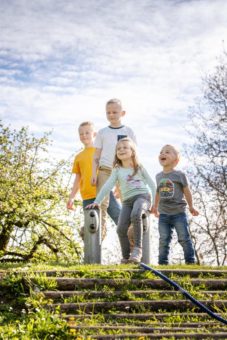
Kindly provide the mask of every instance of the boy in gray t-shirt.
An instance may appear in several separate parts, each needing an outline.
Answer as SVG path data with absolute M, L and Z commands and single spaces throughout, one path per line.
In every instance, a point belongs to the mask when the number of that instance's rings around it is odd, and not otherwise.
M 182 247 L 184 252 L 185 263 L 189 264 L 191 263 L 195 263 L 195 254 L 189 232 L 189 227 L 186 212 L 185 212 L 187 203 L 192 216 L 196 216 L 200 213 L 194 209 L 192 201 L 192 196 L 189 188 L 187 179 L 184 173 L 174 169 L 179 161 L 179 153 L 172 145 L 165 145 L 161 150 L 159 157 L 159 161 L 164 170 L 156 175 L 157 189 L 154 206 L 152 210 L 156 217 L 159 217 L 159 264 L 168 264 L 168 258 L 173 231 L 173 228 L 175 228 L 178 236 L 178 240 Z

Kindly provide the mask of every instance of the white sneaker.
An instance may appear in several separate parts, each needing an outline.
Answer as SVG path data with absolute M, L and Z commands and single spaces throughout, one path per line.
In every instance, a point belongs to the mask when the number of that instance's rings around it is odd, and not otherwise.
M 121 264 L 125 264 L 129 263 L 129 259 L 122 258 L 121 260 Z
M 138 247 L 134 247 L 132 252 L 128 261 L 132 263 L 139 263 L 141 262 L 142 254 L 142 249 Z

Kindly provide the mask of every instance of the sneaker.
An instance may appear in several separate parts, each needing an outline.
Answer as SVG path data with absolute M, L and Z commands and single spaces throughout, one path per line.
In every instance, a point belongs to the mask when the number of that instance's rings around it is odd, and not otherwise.
M 132 263 L 139 263 L 141 262 L 142 254 L 142 249 L 138 247 L 134 247 L 132 252 L 128 261 Z
M 129 263 L 129 259 L 122 258 L 121 260 L 121 264 L 125 264 Z

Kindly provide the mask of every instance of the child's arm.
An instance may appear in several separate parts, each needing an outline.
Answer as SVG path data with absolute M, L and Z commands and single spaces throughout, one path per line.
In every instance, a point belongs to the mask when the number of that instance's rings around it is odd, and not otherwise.
M 144 167 L 142 167 L 142 173 L 147 184 L 151 190 L 152 194 L 152 205 L 154 204 L 154 200 L 156 192 L 156 186 L 154 182 Z
M 113 170 L 110 177 L 108 179 L 103 186 L 97 196 L 94 202 L 95 203 L 89 204 L 91 205 L 86 206 L 86 209 L 90 209 L 92 208 L 99 207 L 104 198 L 107 196 L 115 185 L 117 180 L 117 175 L 116 170 Z
M 100 157 L 101 155 L 102 149 L 96 148 L 93 158 L 92 165 L 92 172 L 91 185 L 94 185 L 95 187 L 97 180 L 97 171 L 99 164 Z
M 155 215 L 155 217 L 159 217 L 158 207 L 159 203 L 160 197 L 158 192 L 156 192 L 155 197 L 154 204 L 152 208 L 151 209 L 151 213 Z
M 71 192 L 69 196 L 69 199 L 67 203 L 67 209 L 72 210 L 73 210 L 73 206 L 74 200 L 76 195 L 79 190 L 79 187 L 81 176 L 80 174 L 76 174 L 76 175 L 73 185 Z
M 184 186 L 186 187 L 183 187 L 183 192 L 186 200 L 188 204 L 190 213 L 194 216 L 198 216 L 199 214 L 199 213 L 195 208 L 194 210 L 192 199 L 192 195 L 190 190 L 188 186 Z

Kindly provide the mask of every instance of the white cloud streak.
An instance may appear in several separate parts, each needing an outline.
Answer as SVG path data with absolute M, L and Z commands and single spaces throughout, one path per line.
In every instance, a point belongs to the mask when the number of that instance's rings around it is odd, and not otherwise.
M 5 122 L 9 122 L 16 127 L 27 125 L 36 133 L 52 130 L 57 156 L 66 157 L 80 146 L 76 133 L 78 124 L 83 120 L 88 119 L 95 121 L 97 128 L 107 125 L 105 117 L 105 102 L 112 97 L 120 97 L 127 111 L 124 123 L 132 127 L 137 133 L 141 157 L 151 170 L 152 174 L 158 171 L 157 155 L 162 145 L 169 141 L 179 147 L 188 140 L 184 128 L 187 123 L 187 111 L 189 106 L 193 104 L 194 98 L 201 95 L 202 84 L 201 77 L 212 69 L 216 62 L 216 58 L 222 51 L 227 31 L 226 16 L 227 4 L 225 0 L 170 1 L 132 0 L 115 1 L 99 0 L 70 0 L 66 1 L 60 0 L 7 0 L 0 3 L 0 37 L 1 41 L 0 58 L 0 113 Z

